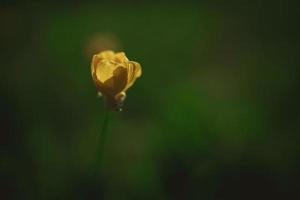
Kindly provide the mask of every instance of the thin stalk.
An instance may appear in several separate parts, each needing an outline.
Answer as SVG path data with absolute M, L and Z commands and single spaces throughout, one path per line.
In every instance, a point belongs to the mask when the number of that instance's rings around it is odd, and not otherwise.
M 104 148 L 108 132 L 108 127 L 110 119 L 110 111 L 106 109 L 105 109 L 103 122 L 101 131 L 99 135 L 98 134 L 97 143 L 96 154 L 95 169 L 95 173 L 97 176 L 99 169 L 100 168 L 101 168 L 103 157 L 104 152 Z

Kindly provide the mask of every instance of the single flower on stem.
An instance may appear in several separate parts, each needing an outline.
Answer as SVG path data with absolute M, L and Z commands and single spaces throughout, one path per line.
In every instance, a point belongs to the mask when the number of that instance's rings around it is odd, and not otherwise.
M 120 52 L 116 53 L 112 51 L 103 51 L 93 56 L 91 67 L 91 71 L 92 77 L 96 86 L 97 90 L 101 93 L 105 100 L 105 104 L 108 109 L 112 111 L 122 111 L 122 106 L 126 96 L 126 91 L 134 84 L 135 80 L 141 76 L 142 70 L 140 64 L 134 61 L 130 61 L 126 56 L 124 52 Z
M 108 130 L 109 118 L 110 111 L 122 111 L 122 106 L 126 96 L 126 91 L 134 84 L 135 80 L 141 76 L 142 72 L 140 64 L 134 61 L 129 61 L 124 52 L 120 52 L 116 53 L 112 51 L 103 51 L 93 56 L 91 67 L 91 71 L 92 77 L 98 91 L 104 98 L 106 107 L 107 108 L 104 113 L 104 119 L 101 133 L 98 137 L 98 144 L 96 148 L 96 157 L 95 166 L 93 172 L 97 177 L 97 172 L 99 167 L 101 167 L 103 152 Z

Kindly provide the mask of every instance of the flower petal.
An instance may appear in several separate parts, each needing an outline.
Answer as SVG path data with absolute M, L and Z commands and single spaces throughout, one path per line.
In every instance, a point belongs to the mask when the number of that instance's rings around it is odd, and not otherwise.
M 100 60 L 98 56 L 96 55 L 94 55 L 92 59 L 91 67 L 91 71 L 92 77 L 95 72 L 95 66 L 97 66 L 97 64 L 98 64 Z
M 114 56 L 114 52 L 112 51 L 102 51 L 104 52 L 100 52 L 100 53 L 93 56 L 91 66 L 91 72 L 93 76 L 93 72 L 94 73 L 96 68 L 94 67 L 98 66 L 99 62 L 103 61 L 104 60 L 111 60 Z
M 103 83 L 107 80 L 113 76 L 114 71 L 117 67 L 118 66 L 110 61 L 106 60 L 103 60 L 99 62 L 95 69 L 95 74 L 96 72 L 97 79 Z
M 110 60 L 113 59 L 115 54 L 114 51 L 107 50 L 107 51 L 100 52 L 100 53 L 96 55 L 99 59 L 103 60 L 104 59 Z
M 97 78 L 96 73 L 93 73 L 92 76 L 93 79 L 96 87 L 98 91 L 99 91 L 105 96 L 109 95 L 108 94 L 108 93 L 105 87 L 104 83 L 100 82 Z
M 113 73 L 113 76 L 104 82 L 105 90 L 111 95 L 109 96 L 113 96 L 113 97 L 123 91 L 126 86 L 127 82 L 127 69 L 121 66 L 120 66 L 116 68 Z
M 141 67 L 139 63 L 133 61 L 129 61 L 128 64 L 128 76 L 127 85 L 125 90 L 126 90 L 133 85 L 134 81 L 139 77 L 141 76 L 142 72 Z
M 120 53 L 116 53 L 114 57 L 114 61 L 121 64 L 127 63 L 129 61 L 124 52 L 118 52 Z

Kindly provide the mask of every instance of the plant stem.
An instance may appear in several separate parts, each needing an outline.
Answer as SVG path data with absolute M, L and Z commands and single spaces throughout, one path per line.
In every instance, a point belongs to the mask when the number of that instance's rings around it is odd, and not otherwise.
M 100 134 L 97 139 L 96 157 L 95 168 L 95 173 L 97 176 L 99 169 L 100 168 L 101 168 L 104 151 L 105 142 L 107 137 L 108 127 L 108 126 L 110 119 L 110 111 L 109 111 L 106 109 L 105 109 L 103 122 L 102 127 Z

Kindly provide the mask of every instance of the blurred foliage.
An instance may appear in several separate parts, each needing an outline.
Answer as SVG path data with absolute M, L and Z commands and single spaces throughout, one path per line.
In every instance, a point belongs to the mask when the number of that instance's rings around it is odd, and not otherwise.
M 168 3 L 133 1 L 129 3 L 110 3 L 75 1 L 75 3 L 45 1 L 41 3 L 34 2 L 4 3 L 0 10 L 1 41 L 1 112 L 3 117 L 1 127 L 1 166 L 4 170 L 2 179 L 1 196 L 5 199 L 205 199 L 288 199 L 299 192 L 299 150 L 300 98 L 299 94 L 300 76 L 297 55 L 300 50 L 296 46 L 298 28 L 297 3 L 290 1 L 274 1 L 270 3 L 258 1 L 250 1 L 231 3 L 216 3 L 178 2 Z M 101 129 L 103 118 L 103 100 L 96 97 L 96 90 L 90 75 L 91 55 L 105 49 L 125 51 L 129 58 L 140 62 L 143 68 L 143 75 L 130 90 L 122 113 L 113 113 L 109 134 L 100 178 L 89 176 L 95 157 L 96 137 Z

